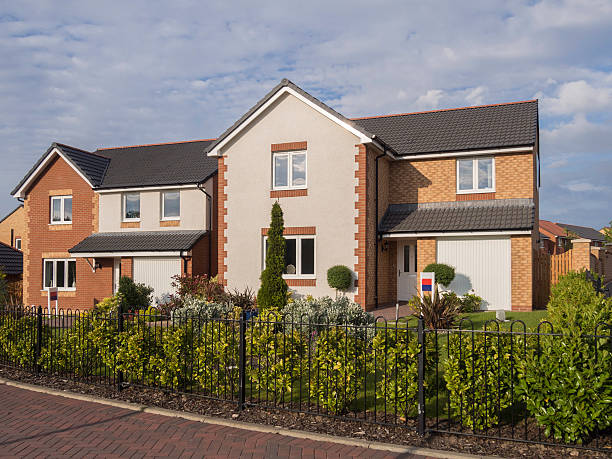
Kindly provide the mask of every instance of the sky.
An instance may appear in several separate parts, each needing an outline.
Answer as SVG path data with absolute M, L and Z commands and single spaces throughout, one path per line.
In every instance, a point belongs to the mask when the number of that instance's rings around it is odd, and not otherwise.
M 548 220 L 602 228 L 612 217 L 612 0 L 538 1 L 316 1 L 253 2 L 151 1 L 0 1 L 0 214 L 8 213 L 18 204 L 9 193 L 54 140 L 88 150 L 102 147 L 211 138 L 218 136 L 283 78 L 288 78 L 347 117 L 387 114 L 534 99 L 539 99 L 542 184 L 540 191 L 540 217 Z

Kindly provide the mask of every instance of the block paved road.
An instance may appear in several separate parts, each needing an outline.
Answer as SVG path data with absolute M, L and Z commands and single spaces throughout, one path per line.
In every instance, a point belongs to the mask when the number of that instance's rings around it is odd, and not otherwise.
M 140 412 L 31 391 L 1 384 L 0 389 L 0 457 L 131 457 L 241 457 L 256 458 L 265 457 L 318 458 L 362 457 L 375 458 L 424 458 L 416 455 L 393 453 L 320 441 L 301 439 L 275 434 L 264 433 Z

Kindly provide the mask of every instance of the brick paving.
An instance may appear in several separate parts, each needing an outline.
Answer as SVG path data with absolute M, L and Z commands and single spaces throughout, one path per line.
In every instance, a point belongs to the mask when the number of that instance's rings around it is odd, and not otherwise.
M 259 432 L 145 413 L 30 391 L 0 384 L 0 457 L 96 457 L 113 458 L 174 457 L 189 458 L 193 457 L 296 458 L 340 458 L 351 457 L 384 458 L 420 458 L 424 457 L 407 454 L 397 454 L 358 447 Z

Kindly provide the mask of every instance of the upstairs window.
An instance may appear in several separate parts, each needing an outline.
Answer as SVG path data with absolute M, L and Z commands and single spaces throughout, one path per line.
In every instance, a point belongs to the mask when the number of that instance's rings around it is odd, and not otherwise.
M 301 189 L 306 188 L 307 183 L 306 166 L 306 151 L 296 151 L 294 152 L 285 152 L 273 154 L 273 189 Z
M 494 179 L 495 173 L 495 165 L 493 157 L 481 157 L 479 158 L 457 159 L 457 193 L 470 193 L 491 192 L 495 192 L 495 183 Z
M 140 193 L 125 193 L 123 196 L 123 221 L 136 221 L 140 219 Z
M 16 238 L 14 242 L 14 247 L 19 250 L 23 249 L 22 248 L 22 239 L 20 238 Z
M 50 211 L 51 219 L 51 224 L 67 224 L 72 223 L 72 196 L 52 196 L 51 199 L 51 207 Z
M 180 191 L 169 191 L 162 193 L 162 220 L 180 220 Z

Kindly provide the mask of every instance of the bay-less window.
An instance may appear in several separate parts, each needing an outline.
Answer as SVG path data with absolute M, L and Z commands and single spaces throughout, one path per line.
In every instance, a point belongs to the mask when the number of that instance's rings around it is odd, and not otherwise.
M 284 268 L 284 277 L 314 277 L 315 273 L 315 236 L 285 236 L 286 244 L 286 248 Z M 268 242 L 266 237 L 264 241 L 263 265 L 265 269 L 265 260 L 267 252 Z
M 493 157 L 483 157 L 479 158 L 457 159 L 457 193 L 480 192 L 493 192 L 495 189 L 495 165 Z
M 162 193 L 162 220 L 176 220 L 180 219 L 180 191 L 169 191 Z
M 56 287 L 61 290 L 72 290 L 76 288 L 76 260 L 70 259 L 43 259 L 43 282 L 44 288 Z
M 306 152 L 302 151 L 275 153 L 273 156 L 273 189 L 305 188 L 307 184 L 306 165 Z
M 140 220 L 140 193 L 124 193 L 123 196 L 123 220 L 129 221 L 130 220 Z
M 72 196 L 52 196 L 50 203 L 50 208 L 51 224 L 66 224 L 72 222 Z
M 21 250 L 22 248 L 22 239 L 20 238 L 16 238 L 14 242 L 14 245 L 16 249 Z

